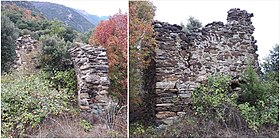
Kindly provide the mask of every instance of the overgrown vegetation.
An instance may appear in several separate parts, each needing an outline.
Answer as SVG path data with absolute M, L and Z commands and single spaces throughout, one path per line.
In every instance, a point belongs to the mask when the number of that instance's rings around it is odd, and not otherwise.
M 261 80 L 253 70 L 252 68 L 248 68 L 246 71 L 247 75 L 245 78 L 246 83 L 241 85 L 243 92 L 242 90 L 241 97 L 241 101 L 242 103 L 238 106 L 241 112 L 242 116 L 248 124 L 250 129 L 251 128 L 257 131 L 260 126 L 264 124 L 273 124 L 278 125 L 279 123 L 279 83 L 278 85 L 279 80 L 278 71 L 276 76 L 273 71 L 265 74 L 267 75 L 265 76 L 271 76 L 265 80 Z M 271 75 L 275 75 L 272 78 Z
M 69 99 L 70 97 L 65 89 L 61 88 L 58 90 L 51 88 L 53 84 L 48 81 L 44 79 L 45 73 L 40 73 L 32 75 L 24 75 L 22 72 L 2 75 L 1 82 L 1 108 L 2 120 L 1 118 L 2 127 L 1 129 L 2 137 L 22 137 L 22 133 L 23 135 L 29 127 L 35 127 L 45 118 L 51 115 L 57 115 L 63 111 L 67 111 L 72 107 L 69 107 Z
M 70 42 L 66 42 L 62 39 L 55 35 L 53 36 L 46 35 L 48 36 L 42 36 L 40 39 L 43 45 L 41 54 L 40 58 L 40 62 L 43 69 L 50 72 L 55 70 L 59 70 L 64 71 L 62 70 L 67 70 L 67 68 L 72 68 L 70 67 L 69 66 L 69 62 L 71 63 L 70 59 L 70 55 L 68 51 L 67 50 L 71 47 L 72 43 Z
M 74 29 L 57 20 L 48 20 L 29 2 L 1 2 L 1 36 L 2 34 L 1 42 L 1 68 L 2 82 L 1 86 L 2 92 L 1 103 L 2 107 L 1 128 L 2 137 L 97 137 L 126 137 L 126 113 L 125 106 L 109 114 L 114 117 L 110 124 L 115 125 L 108 128 L 106 124 L 92 123 L 87 123 L 79 114 L 79 109 L 77 109 L 77 81 L 73 65 L 70 59 L 70 55 L 68 51 L 75 41 L 87 43 L 91 33 L 83 34 L 74 30 Z M 108 26 L 114 26 L 111 31 L 112 36 L 108 41 L 108 49 L 112 50 L 111 55 L 115 52 L 117 56 L 110 63 L 115 64 L 114 73 L 111 77 L 114 81 L 110 88 L 113 88 L 110 93 L 118 96 L 124 106 L 126 103 L 126 47 L 127 27 L 126 14 L 118 13 L 109 22 Z M 36 71 L 21 71 L 12 69 L 15 59 L 16 53 L 15 40 L 21 35 L 30 35 L 33 39 L 38 41 L 38 47 L 39 54 L 33 57 L 37 57 L 40 64 L 36 66 Z M 100 28 L 104 28 L 103 24 L 99 24 Z M 115 49 L 120 47 L 120 52 Z M 115 37 L 121 37 L 116 41 Z M 120 32 L 116 35 L 116 30 Z M 79 27 L 84 28 L 80 24 Z M 106 33 L 106 28 L 103 33 Z
M 242 91 L 238 94 L 230 91 L 229 80 L 225 77 L 221 77 L 217 76 L 213 81 L 213 77 L 210 77 L 207 85 L 201 85 L 193 92 L 192 99 L 193 104 L 196 111 L 197 112 L 204 116 L 214 115 L 214 118 L 219 118 L 223 122 L 225 126 L 229 125 L 234 123 L 227 124 L 225 120 L 232 120 L 229 117 L 230 111 L 234 110 L 235 114 L 236 113 L 240 112 L 242 117 L 248 125 L 248 127 L 256 131 L 257 131 L 260 126 L 264 124 L 274 124 L 278 125 L 279 118 L 279 102 L 278 95 L 279 97 L 278 85 L 276 85 L 277 79 L 261 80 L 257 74 L 252 67 L 248 67 L 245 71 L 245 75 L 243 77 L 244 83 L 241 84 L 241 89 Z
M 231 120 L 228 118 L 231 118 L 229 114 L 233 114 L 228 112 L 235 112 L 237 111 L 233 110 L 237 105 L 237 99 L 238 95 L 236 92 L 232 92 L 229 83 L 231 79 L 229 76 L 215 75 L 217 76 L 209 76 L 207 84 L 203 84 L 198 87 L 194 92 L 193 90 L 192 96 L 191 98 L 194 109 L 196 111 L 196 115 L 205 117 L 207 119 L 215 119 L 219 120 L 227 127 L 226 119 L 227 120 Z
M 92 130 L 93 125 L 92 127 L 92 124 L 83 119 L 81 119 L 80 121 L 80 125 L 87 133 L 91 128 Z
M 189 110 L 186 116 L 164 130 L 158 130 L 151 126 L 145 127 L 141 124 L 138 123 L 130 125 L 130 136 L 133 137 L 278 137 L 279 126 L 279 96 L 278 73 L 277 76 L 272 70 L 264 75 L 271 76 L 265 80 L 261 79 L 252 67 L 249 66 L 240 80 L 242 80 L 240 91 L 233 91 L 231 84 L 232 79 L 228 76 L 218 75 L 210 76 L 206 84 L 201 84 L 193 93 L 191 97 L 192 107 L 193 110 Z M 272 78 L 271 75 L 275 75 Z
M 66 64 L 69 59 L 69 55 L 67 50 L 71 45 L 74 40 L 80 40 L 84 37 L 76 31 L 57 20 L 49 20 L 45 19 L 42 15 L 35 10 L 32 11 L 32 6 L 24 5 L 24 7 L 29 7 L 29 9 L 22 8 L 8 2 L 3 2 L 3 5 L 1 5 L 1 16 L 2 14 L 1 23 L 1 43 L 1 59 L 2 64 L 1 69 L 2 73 L 4 72 L 8 72 L 14 62 L 15 58 L 15 45 L 14 43 L 18 36 L 27 35 L 31 35 L 34 39 L 39 40 L 43 42 L 41 64 L 44 68 L 48 70 L 53 68 L 57 70 L 60 65 L 59 70 L 66 70 L 61 68 Z M 17 2 L 20 4 L 32 4 L 30 3 L 25 3 Z
M 145 127 L 142 125 L 144 124 L 138 123 L 137 122 L 135 123 L 130 124 L 129 135 L 131 137 L 144 138 L 159 137 L 161 137 L 157 135 L 157 132 L 155 128 L 151 126 Z

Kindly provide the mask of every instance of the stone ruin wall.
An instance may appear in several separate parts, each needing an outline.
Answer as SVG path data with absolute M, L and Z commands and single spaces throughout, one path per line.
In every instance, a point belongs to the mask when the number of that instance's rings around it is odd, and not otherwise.
M 78 90 L 78 99 L 79 105 L 81 112 L 81 116 L 90 122 L 96 122 L 96 120 L 104 120 L 105 115 L 112 101 L 108 95 L 109 84 L 108 69 L 108 60 L 105 48 L 98 46 L 94 46 L 78 43 L 75 44 L 77 45 L 69 50 L 72 58 L 71 59 L 74 64 L 74 66 L 77 78 Z M 30 72 L 36 71 L 36 68 L 39 67 L 38 57 L 40 53 L 40 48 L 41 44 L 36 40 L 35 40 L 29 35 L 25 35 L 20 37 L 16 41 L 16 58 L 14 68 L 18 70 L 22 70 Z M 94 121 L 93 116 L 97 117 Z
M 39 47 L 40 45 L 38 41 L 33 39 L 30 35 L 23 35 L 16 40 L 16 56 L 15 63 L 12 67 L 18 70 L 24 70 L 29 72 L 36 71 L 36 69 L 39 65 L 38 58 L 39 52 L 40 54 L 40 49 Z
M 76 43 L 76 46 L 70 49 L 69 49 L 72 59 L 77 77 L 78 91 L 78 99 L 79 105 L 81 112 L 81 116 L 87 120 L 91 122 L 97 122 L 91 118 L 95 117 L 100 120 L 104 117 L 111 101 L 110 97 L 108 95 L 109 84 L 108 69 L 108 60 L 105 48 L 99 46 L 95 46 L 78 43 Z
M 156 114 L 156 118 L 160 125 L 170 125 L 177 119 L 184 115 L 188 108 L 192 91 L 202 82 L 206 80 L 208 76 L 217 73 L 231 75 L 235 78 L 242 73 L 248 64 L 248 62 L 252 62 L 253 66 L 258 69 L 258 55 L 256 54 L 257 48 L 256 41 L 252 35 L 255 29 L 251 22 L 251 18 L 253 15 L 244 10 L 236 9 L 232 9 L 228 11 L 227 23 L 223 25 L 223 22 L 215 22 L 208 24 L 200 30 L 199 28 L 191 34 L 187 34 L 183 32 L 181 26 L 168 24 L 163 22 L 155 21 L 153 24 L 156 35 L 155 38 L 157 41 L 158 47 L 156 50 L 155 64 L 156 62 L 156 88 L 155 92 L 156 98 L 156 104 L 155 108 Z

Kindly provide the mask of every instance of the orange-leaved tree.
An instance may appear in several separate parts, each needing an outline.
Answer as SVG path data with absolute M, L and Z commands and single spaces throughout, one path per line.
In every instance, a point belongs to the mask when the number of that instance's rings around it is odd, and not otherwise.
M 100 22 L 96 27 L 89 39 L 88 42 L 95 45 L 100 45 L 106 48 L 108 57 L 109 67 L 109 75 L 111 83 L 110 84 L 110 88 L 109 90 L 110 94 L 118 98 L 119 102 L 121 105 L 125 105 L 127 100 L 127 44 L 127 16 L 126 12 L 124 15 L 120 10 L 119 13 L 109 17 L 109 20 L 105 20 Z
M 156 8 L 152 2 L 146 1 L 130 1 L 129 4 L 129 61 L 129 94 L 130 106 L 130 110 L 137 109 L 141 105 L 142 101 L 141 95 L 145 95 L 143 92 L 143 70 L 149 66 L 151 59 L 150 55 L 153 53 L 156 46 L 155 44 L 155 40 L 153 37 L 154 34 L 152 24 L 155 13 Z

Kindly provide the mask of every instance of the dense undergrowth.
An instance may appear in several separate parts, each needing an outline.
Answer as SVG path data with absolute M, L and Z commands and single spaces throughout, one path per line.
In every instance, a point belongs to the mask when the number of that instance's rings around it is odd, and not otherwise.
M 233 91 L 231 84 L 232 79 L 228 76 L 217 75 L 209 77 L 206 84 L 201 84 L 193 93 L 191 98 L 192 108 L 187 112 L 186 116 L 177 122 L 163 130 L 160 130 L 155 127 L 151 126 L 146 127 L 139 123 L 130 124 L 130 136 L 133 137 L 279 137 L 279 83 L 278 85 L 279 79 L 278 72 L 271 72 L 265 75 L 263 80 L 261 79 L 252 67 L 248 67 L 243 76 L 238 79 L 242 81 L 239 85 L 239 89 Z
M 50 77 L 50 73 L 42 71 L 35 74 L 28 74 L 24 72 L 14 72 L 2 75 L 1 80 L 1 115 L 2 113 L 1 122 L 1 137 L 66 137 L 126 137 L 126 110 L 124 109 L 118 111 L 118 113 L 111 113 L 114 117 L 113 126 L 109 128 L 107 124 L 96 123 L 92 124 L 83 119 L 79 114 L 80 113 L 76 102 L 76 82 L 74 70 L 67 70 L 65 71 L 57 71 Z
M 59 90 L 53 88 L 53 83 L 48 80 L 44 79 L 46 75 L 44 72 L 29 75 L 22 72 L 15 72 L 10 74 L 2 75 L 1 80 L 1 108 L 2 120 L 1 118 L 2 127 L 1 129 L 2 137 L 22 137 L 21 135 L 25 133 L 27 128 L 31 127 L 35 127 L 45 118 L 52 115 L 57 115 L 64 111 L 68 111 L 71 109 L 69 101 L 71 95 L 68 95 L 67 89 L 63 88 L 57 89 Z

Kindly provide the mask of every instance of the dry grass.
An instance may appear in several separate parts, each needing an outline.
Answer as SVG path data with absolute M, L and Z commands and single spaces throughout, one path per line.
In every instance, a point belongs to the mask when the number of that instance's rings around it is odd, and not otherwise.
M 126 113 L 121 113 L 117 115 L 115 120 L 114 127 L 110 128 L 109 127 L 108 125 L 99 123 L 94 124 L 92 128 L 88 131 L 84 131 L 86 130 L 81 126 L 80 122 L 81 118 L 80 118 L 79 114 L 62 114 L 59 116 L 55 116 L 47 118 L 38 126 L 37 127 L 32 129 L 32 128 L 28 129 L 28 134 L 25 134 L 24 137 L 39 138 L 106 138 L 117 137 L 121 137 L 123 138 L 127 136 L 126 131 L 127 131 L 126 126 Z
M 156 129 L 155 126 L 147 126 L 143 123 L 140 124 L 145 126 L 135 125 L 130 125 L 130 137 L 137 138 L 196 138 L 279 138 L 279 129 L 278 125 L 271 125 L 273 124 L 266 125 L 262 125 L 257 132 L 251 129 L 249 129 L 246 123 L 242 118 L 238 112 L 234 111 L 228 111 L 225 122 L 222 122 L 213 118 L 209 119 L 195 115 L 193 111 L 189 110 L 186 116 L 173 124 L 169 126 L 164 129 Z
M 223 123 L 219 121 L 211 119 L 212 120 L 206 119 L 203 117 L 199 117 L 192 115 L 188 115 L 188 116 L 175 123 L 159 134 L 159 137 L 166 137 L 195 138 L 250 138 L 278 138 L 279 136 L 279 129 L 278 125 L 264 125 L 259 128 L 258 132 L 254 131 L 253 130 L 248 128 L 246 122 L 241 119 L 236 121 L 231 121 L 227 123 L 226 122 L 227 126 Z M 237 116 L 233 117 L 236 118 Z

